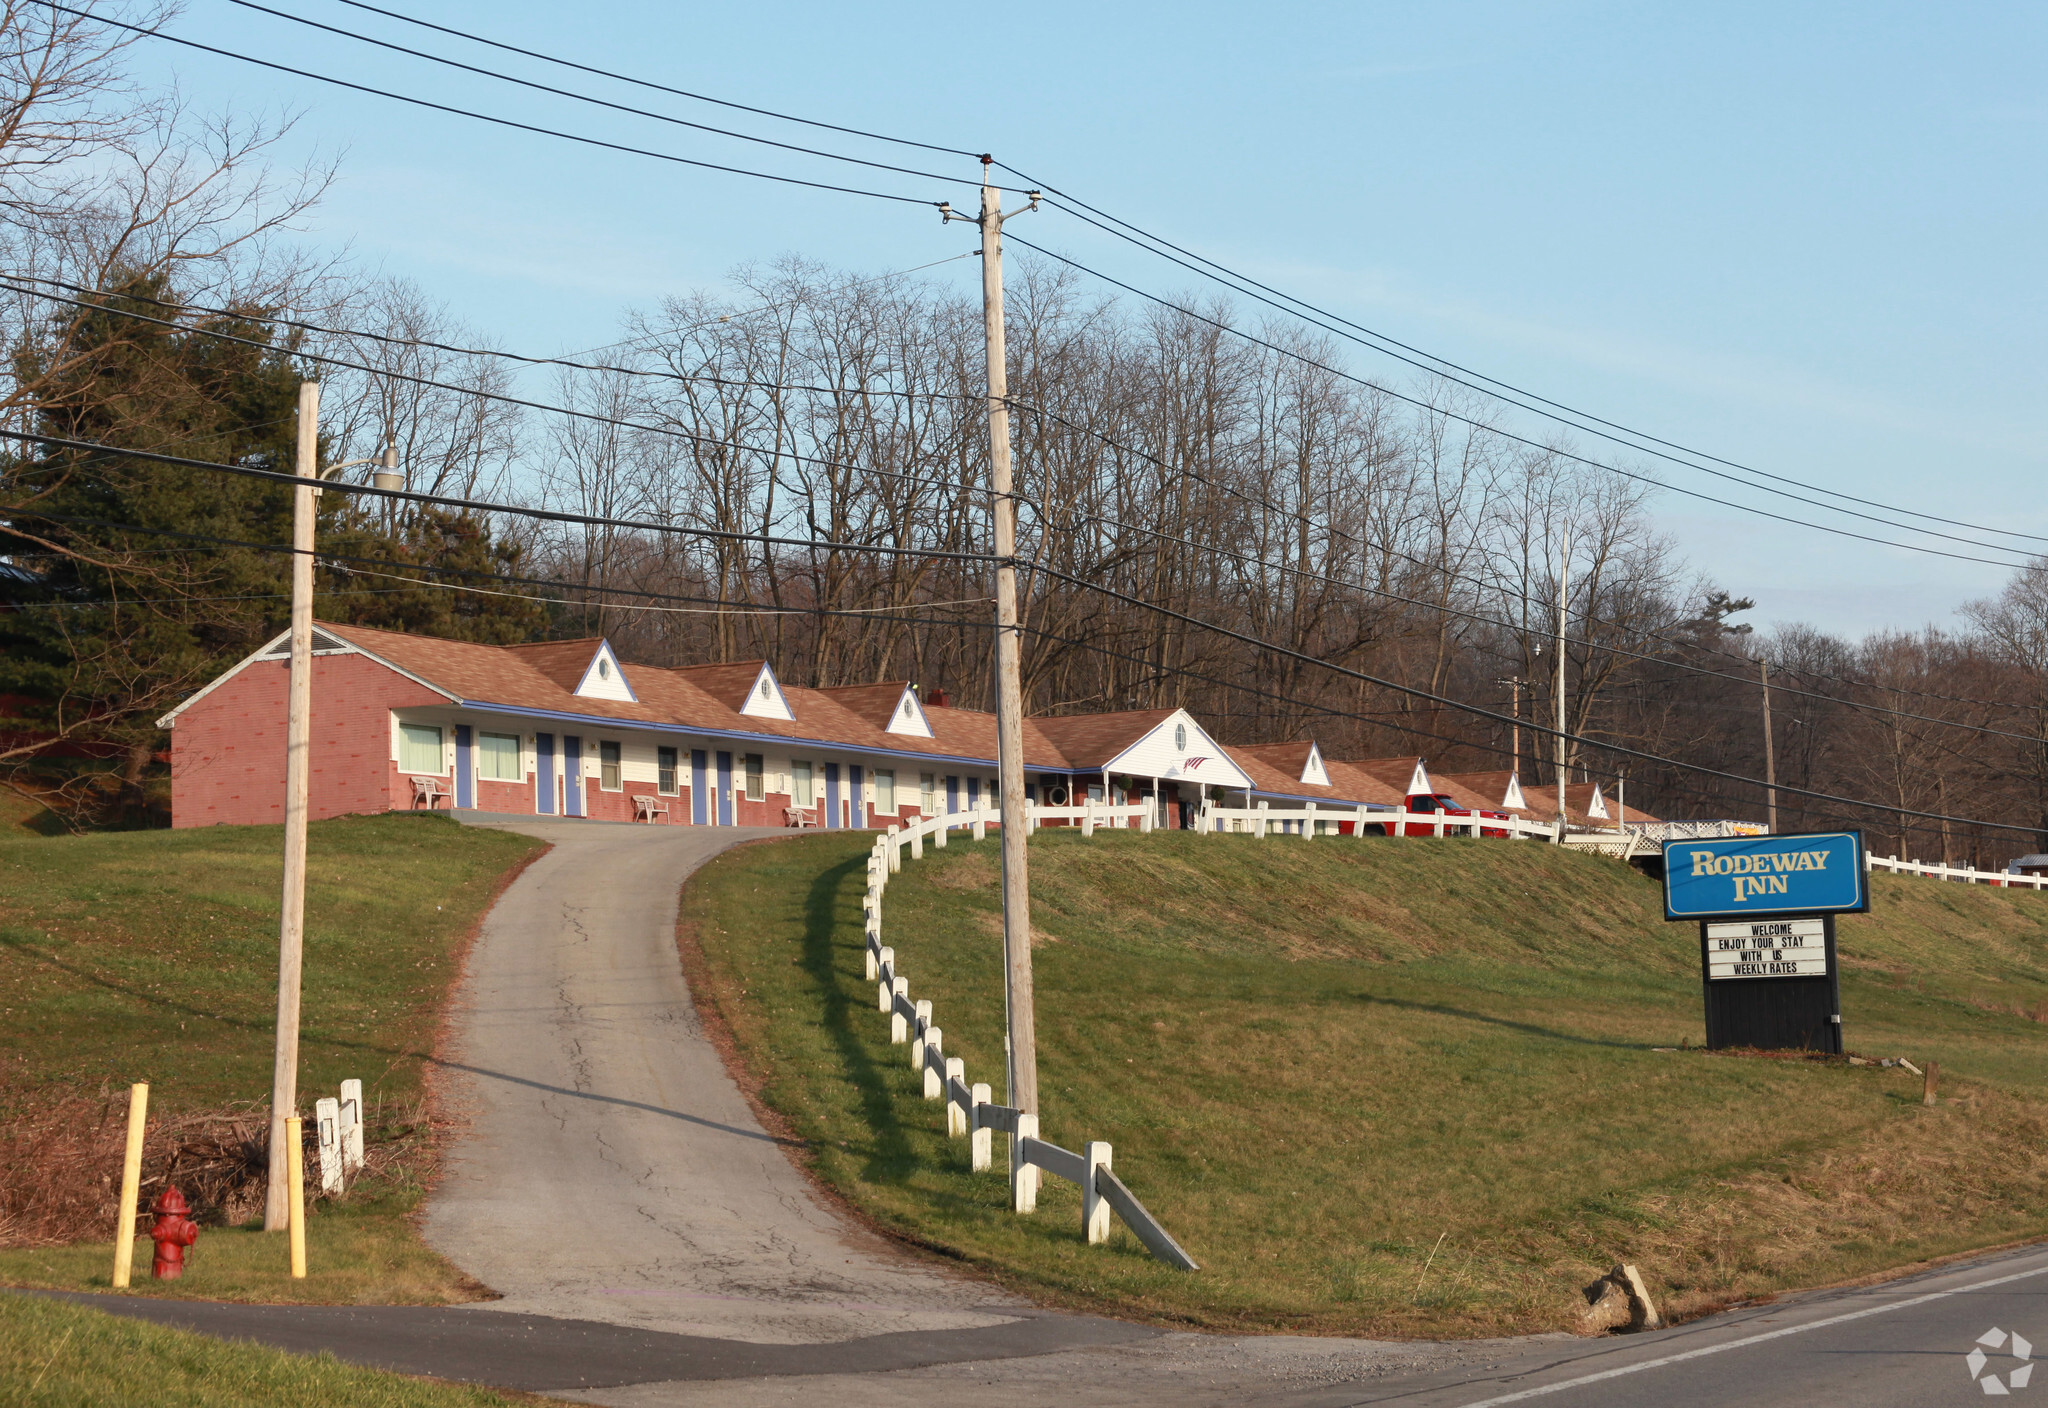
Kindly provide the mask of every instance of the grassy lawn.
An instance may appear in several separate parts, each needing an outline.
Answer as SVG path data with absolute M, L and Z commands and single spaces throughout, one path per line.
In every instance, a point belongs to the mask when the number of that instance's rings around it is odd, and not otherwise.
M 346 1404 L 369 1408 L 489 1408 L 544 1401 L 344 1365 L 328 1355 L 298 1355 L 245 1343 L 231 1343 L 40 1298 L 0 1293 L 0 1395 L 9 1404 L 88 1408 L 111 1404 L 148 1404 L 174 1408 L 256 1408 L 260 1405 Z
M 149 1081 L 153 1122 L 267 1103 L 271 1075 L 281 838 L 279 828 L 215 828 L 0 840 L 0 1131 L 26 1129 L 51 1111 L 77 1111 L 78 1138 L 8 1149 L 13 1184 L 0 1208 L 0 1284 L 105 1288 L 118 1157 L 104 1170 L 106 1141 L 117 1147 L 127 1084 Z M 541 848 L 530 838 L 458 826 L 446 818 L 396 814 L 322 821 L 311 828 L 300 1086 L 304 1112 L 346 1078 L 362 1078 L 372 1138 L 394 1139 L 400 1151 L 341 1202 L 318 1204 L 309 1222 L 313 1276 L 294 1285 L 285 1274 L 282 1236 L 208 1227 L 173 1294 L 227 1298 L 430 1302 L 472 1298 L 477 1290 L 420 1243 L 409 1225 L 426 1167 L 422 1079 L 463 944 L 506 874 Z M 76 1211 L 78 1247 L 23 1246 L 65 1198 Z M 144 1172 L 160 1169 L 170 1151 L 152 1144 Z M 151 1293 L 144 1246 L 135 1287 Z M 36 1189 L 37 1180 L 85 1184 Z
M 766 1101 L 812 1144 L 816 1172 L 882 1226 L 938 1247 L 1053 1300 L 1213 1327 L 1375 1335 L 1486 1334 L 1569 1327 L 1580 1286 L 1621 1258 L 1636 1261 L 1677 1313 L 2048 1233 L 2048 1028 L 2024 1014 L 2048 1011 L 2048 897 L 1878 876 L 1874 913 L 1841 920 L 1845 1030 L 1852 1051 L 1941 1062 L 1944 1100 L 1923 1108 L 1919 1079 L 1895 1069 L 1654 1049 L 1702 1042 L 1696 928 L 1662 922 L 1657 886 L 1620 864 L 1532 843 L 1042 834 L 1032 842 L 1043 1136 L 1069 1148 L 1110 1139 L 1119 1173 L 1205 1267 L 1193 1276 L 1159 1267 L 1121 1227 L 1107 1249 L 1081 1243 L 1077 1189 L 1050 1179 L 1036 1217 L 1010 1216 L 1003 1177 L 967 1173 L 965 1140 L 949 1141 L 861 976 L 860 897 L 866 837 L 826 835 L 728 852 L 685 890 L 683 938 L 701 993 L 730 1027 Z M 885 936 L 970 1075 L 1002 1092 L 999 879 L 994 838 L 907 861 L 885 901 Z

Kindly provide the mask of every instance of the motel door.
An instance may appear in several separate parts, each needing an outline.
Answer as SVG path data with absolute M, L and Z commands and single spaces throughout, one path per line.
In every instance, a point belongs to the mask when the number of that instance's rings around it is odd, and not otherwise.
M 702 749 L 691 750 L 691 818 L 694 825 L 711 825 L 709 764 L 707 751 Z
M 552 815 L 556 813 L 556 777 L 553 733 L 541 732 L 536 735 L 537 770 L 536 779 L 536 809 L 539 814 Z
M 828 828 L 841 827 L 843 823 L 840 811 L 839 764 L 827 761 L 824 765 L 825 804 L 821 811 L 821 826 Z
M 849 825 L 855 829 L 862 829 L 867 825 L 863 812 L 863 771 L 860 765 L 849 765 L 848 771 L 849 783 Z
M 718 825 L 731 826 L 733 822 L 732 773 L 732 753 L 721 751 L 716 754 L 717 768 L 717 791 Z
M 585 814 L 581 767 L 581 741 L 579 736 L 563 735 L 563 791 L 565 804 L 563 815 L 579 818 Z

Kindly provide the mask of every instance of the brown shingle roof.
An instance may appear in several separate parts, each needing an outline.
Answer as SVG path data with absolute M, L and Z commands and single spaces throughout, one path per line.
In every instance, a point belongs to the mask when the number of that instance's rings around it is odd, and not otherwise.
M 517 652 L 517 657 L 572 694 L 582 680 L 602 641 L 600 637 L 588 637 L 575 640 L 539 642 L 503 647 L 507 650 Z
M 1331 778 L 1330 786 L 1299 781 L 1312 745 L 1308 740 L 1280 743 L 1229 746 L 1226 751 L 1235 763 L 1253 780 L 1253 791 L 1330 801 L 1342 805 L 1373 804 L 1383 805 L 1398 804 L 1402 799 L 1398 793 L 1371 777 L 1326 761 L 1324 766 Z
M 1034 754 L 1029 737 L 1035 733 L 1045 752 L 1045 760 L 1037 766 L 1067 767 L 1079 770 L 1100 769 L 1178 711 L 1172 708 L 1038 718 L 1026 721 L 1026 761 Z

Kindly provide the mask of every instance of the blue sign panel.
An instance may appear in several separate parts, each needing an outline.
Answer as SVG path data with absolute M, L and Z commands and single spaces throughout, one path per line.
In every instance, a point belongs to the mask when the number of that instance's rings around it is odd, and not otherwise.
M 1759 914 L 1859 912 L 1868 909 L 1866 873 L 1859 832 L 1837 832 L 1667 842 L 1664 850 L 1666 910 L 1669 919 L 1739 918 Z

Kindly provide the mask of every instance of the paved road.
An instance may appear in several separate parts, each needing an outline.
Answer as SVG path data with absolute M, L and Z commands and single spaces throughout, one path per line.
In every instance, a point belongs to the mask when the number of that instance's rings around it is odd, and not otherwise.
M 902 1254 L 833 1217 L 753 1117 L 700 1029 L 673 948 L 677 893 L 684 878 L 717 851 L 762 833 L 524 821 L 498 822 L 557 842 L 509 891 L 487 921 L 460 997 L 458 1091 L 470 1118 L 428 1214 L 428 1237 L 462 1267 L 506 1294 L 503 1301 L 449 1308 L 234 1306 L 107 1296 L 66 1297 L 174 1325 L 411 1372 L 526 1389 L 619 1408 L 829 1402 L 835 1408 L 915 1408 L 919 1405 L 1342 1408 L 1501 1408 L 1516 1402 L 1575 1408 L 1810 1408 L 1814 1404 L 1901 1408 L 1983 1401 L 1990 1374 L 2010 1396 L 2048 1395 L 1996 1331 L 2048 1346 L 2048 1248 L 2031 1248 L 1869 1289 L 1804 1296 L 1651 1334 L 1589 1341 L 1565 1336 L 1444 1344 L 1190 1335 L 1042 1311 Z M 1999 1339 L 1975 1376 L 1966 1356 L 1981 1336 Z
M 675 927 L 681 884 L 700 864 L 733 845 L 786 831 L 614 825 L 521 819 L 475 821 L 549 839 L 555 848 L 523 873 L 488 916 L 456 1001 L 452 1109 L 466 1120 L 426 1214 L 427 1241 L 504 1297 L 489 1310 L 764 1343 L 828 1342 L 878 1334 L 994 1327 L 1026 1306 L 990 1287 L 911 1259 L 849 1228 L 820 1205 L 784 1150 L 758 1124 L 702 1030 L 676 956 Z

